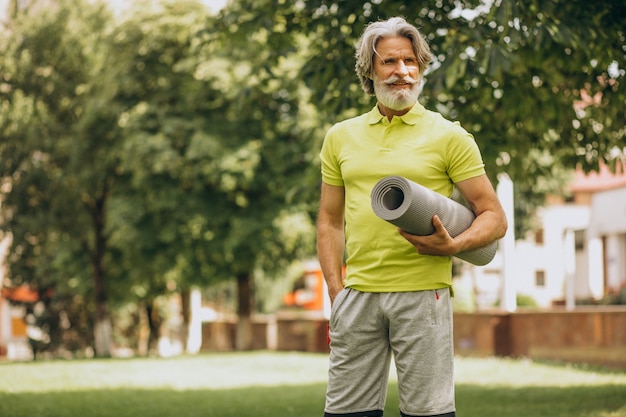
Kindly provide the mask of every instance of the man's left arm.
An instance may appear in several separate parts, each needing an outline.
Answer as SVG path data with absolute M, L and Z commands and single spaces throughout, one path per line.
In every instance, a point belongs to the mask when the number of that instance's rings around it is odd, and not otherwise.
M 428 236 L 418 236 L 399 230 L 401 234 L 414 246 L 419 253 L 427 255 L 451 256 L 461 252 L 473 250 L 487 245 L 503 237 L 508 227 L 506 216 L 493 187 L 487 176 L 484 174 L 479 176 L 456 183 L 456 186 L 471 207 L 476 217 L 469 228 L 454 238 L 449 235 L 438 216 L 433 216 L 434 233 Z

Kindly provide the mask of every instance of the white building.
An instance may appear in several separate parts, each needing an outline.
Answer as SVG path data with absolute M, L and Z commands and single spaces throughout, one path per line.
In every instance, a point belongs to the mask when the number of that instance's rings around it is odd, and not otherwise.
M 615 294 L 626 289 L 626 173 L 622 164 L 617 175 L 610 175 L 605 167 L 599 174 L 587 178 L 587 182 L 579 181 L 576 191 L 580 193 L 585 192 L 590 194 L 591 219 L 587 233 L 588 241 L 598 241 L 602 251 L 602 274 L 594 278 L 598 280 L 598 285 L 604 288 L 604 294 Z
M 573 199 L 552 198 L 537 213 L 537 228 L 522 239 L 518 238 L 515 243 L 514 278 L 511 283 L 517 294 L 532 298 L 541 308 L 562 305 L 572 308 L 577 304 L 593 302 L 626 290 L 626 174 L 621 165 L 613 175 L 606 166 L 601 166 L 600 171 L 587 174 L 578 171 L 569 188 Z M 466 286 L 470 279 L 478 309 L 484 309 L 496 307 L 501 299 L 503 262 L 501 256 L 497 256 L 492 262 L 484 267 L 466 268 L 462 278 Z

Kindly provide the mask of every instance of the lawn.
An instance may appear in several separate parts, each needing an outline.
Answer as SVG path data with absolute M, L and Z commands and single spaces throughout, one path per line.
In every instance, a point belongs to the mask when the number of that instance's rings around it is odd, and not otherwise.
M 0 363 L 0 417 L 241 417 L 321 417 L 326 377 L 327 356 L 321 354 L 253 352 L 240 353 L 206 354 L 165 359 L 147 358 L 99 360 L 50 361 L 22 363 Z M 458 417 L 626 417 L 626 373 L 493 358 L 480 359 L 456 358 L 456 368 Z M 385 416 L 398 416 L 397 384 L 392 374 Z

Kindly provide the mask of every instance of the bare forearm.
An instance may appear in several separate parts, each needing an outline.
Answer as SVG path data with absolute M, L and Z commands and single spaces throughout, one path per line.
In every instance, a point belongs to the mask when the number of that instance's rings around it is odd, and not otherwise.
M 458 253 L 472 250 L 483 247 L 504 236 L 508 227 L 506 216 L 497 196 L 486 175 L 484 175 L 457 184 L 460 190 L 469 202 L 476 217 L 468 229 L 454 238 L 454 251 L 452 255 Z
M 343 279 L 342 272 L 345 243 L 344 220 L 345 188 L 338 186 L 333 186 L 322 182 L 320 202 L 320 208 L 318 216 L 317 231 L 317 243 L 318 257 L 328 288 L 329 295 L 332 302 L 337 294 L 343 287 Z
M 328 287 L 329 296 L 333 302 L 335 295 L 343 288 L 342 266 L 343 268 L 343 257 L 345 245 L 345 237 L 343 227 L 336 226 L 326 223 L 319 223 L 317 233 L 317 249 L 318 257 L 322 271 Z
M 487 211 L 482 213 L 475 219 L 470 227 L 455 238 L 456 253 L 469 251 L 483 247 L 503 237 L 507 229 L 507 220 L 503 213 Z

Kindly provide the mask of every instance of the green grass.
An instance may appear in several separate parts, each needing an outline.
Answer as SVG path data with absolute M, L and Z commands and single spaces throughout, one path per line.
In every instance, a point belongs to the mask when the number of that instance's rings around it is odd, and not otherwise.
M 320 354 L 253 352 L 244 353 L 205 354 L 166 359 L 151 358 L 0 363 L 0 417 L 234 417 L 318 417 L 322 415 L 326 375 L 327 357 Z M 626 373 L 606 371 L 492 358 L 484 359 L 456 358 L 457 416 L 463 417 L 626 417 Z M 385 416 L 398 416 L 397 382 L 392 374 Z

